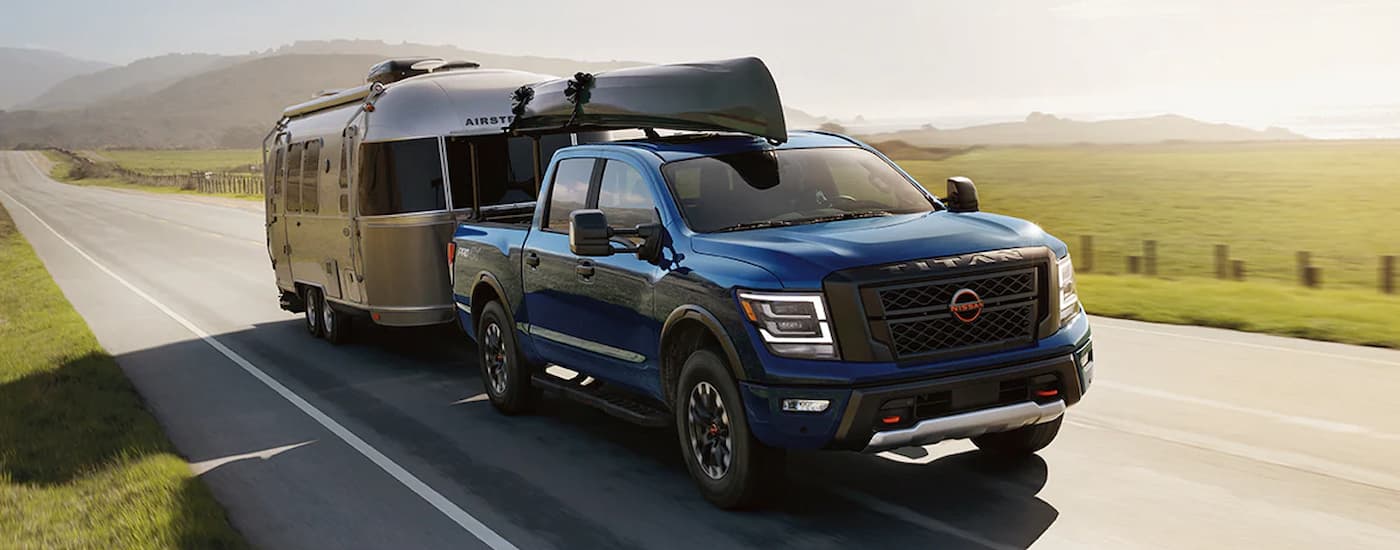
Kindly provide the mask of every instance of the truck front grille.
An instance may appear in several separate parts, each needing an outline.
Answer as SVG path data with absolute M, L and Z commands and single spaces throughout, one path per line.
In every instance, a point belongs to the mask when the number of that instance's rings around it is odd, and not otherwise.
M 1040 268 L 1033 266 L 1023 266 L 1019 268 L 953 278 L 944 278 L 875 287 L 874 291 L 879 303 L 879 312 L 870 319 L 871 333 L 890 347 L 897 358 L 902 359 L 976 349 L 1010 347 L 1034 342 L 1040 310 L 1039 290 L 1042 276 Z M 982 310 L 973 321 L 964 321 L 953 314 L 950 308 L 956 294 L 965 289 L 973 291 L 982 303 Z

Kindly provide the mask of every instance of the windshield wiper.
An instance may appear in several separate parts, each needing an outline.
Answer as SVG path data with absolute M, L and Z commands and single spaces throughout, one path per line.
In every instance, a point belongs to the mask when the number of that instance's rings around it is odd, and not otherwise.
M 806 217 L 795 221 L 799 223 L 819 223 L 851 219 L 874 217 L 879 217 L 891 215 L 895 213 L 884 210 L 865 210 L 867 211 L 848 212 L 836 215 L 807 218 Z
M 795 222 L 790 220 L 766 220 L 764 221 L 750 222 L 732 225 L 715 230 L 715 232 L 726 232 L 775 227 L 787 226 L 794 225 Z

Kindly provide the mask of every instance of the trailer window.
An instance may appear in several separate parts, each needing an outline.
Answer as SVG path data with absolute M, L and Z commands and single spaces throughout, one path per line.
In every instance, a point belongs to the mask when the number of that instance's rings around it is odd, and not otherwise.
M 556 232 L 568 232 L 570 213 L 575 210 L 585 208 L 590 183 L 595 161 L 589 158 L 561 159 L 555 173 L 544 228 Z
M 446 206 L 440 153 L 436 137 L 395 142 L 362 144 L 360 170 L 358 179 L 357 206 L 361 214 L 372 216 L 443 210 Z
M 283 187 L 286 193 L 285 208 L 287 212 L 301 212 L 300 194 L 301 190 L 301 171 L 303 143 L 294 143 L 289 146 L 289 152 L 287 162 L 286 183 Z
M 318 213 L 319 209 L 318 191 L 320 160 L 321 140 L 307 142 L 303 156 L 301 188 L 301 206 L 304 213 Z

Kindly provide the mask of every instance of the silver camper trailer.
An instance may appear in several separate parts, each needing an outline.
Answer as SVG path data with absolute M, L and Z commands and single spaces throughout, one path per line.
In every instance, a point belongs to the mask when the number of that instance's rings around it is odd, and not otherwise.
M 552 76 L 515 71 L 482 69 L 473 63 L 419 58 L 386 61 L 372 67 L 366 85 L 322 95 L 287 109 L 264 141 L 267 244 L 284 310 L 305 313 L 307 329 L 336 343 L 344 339 L 352 319 L 364 317 L 384 326 L 418 326 L 448 322 L 454 319 L 454 304 L 444 255 L 457 218 L 530 216 L 543 170 L 556 149 L 578 142 L 573 134 L 518 135 L 505 132 L 512 119 L 512 93 L 527 84 L 550 80 Z

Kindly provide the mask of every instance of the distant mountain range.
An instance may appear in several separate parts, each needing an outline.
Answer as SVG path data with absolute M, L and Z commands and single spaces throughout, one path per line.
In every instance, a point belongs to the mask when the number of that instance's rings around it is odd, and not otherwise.
M 55 146 L 78 148 L 177 148 L 256 147 L 285 106 L 305 101 L 318 91 L 359 85 L 371 64 L 390 57 L 427 56 L 478 61 L 483 67 L 516 69 L 544 74 L 567 75 L 580 71 L 596 72 L 644 64 L 633 61 L 590 62 L 558 58 L 502 55 L 453 47 L 361 40 L 307 41 L 244 55 L 173 54 L 139 60 L 125 66 L 113 67 L 37 50 L 0 49 L 0 73 L 12 76 L 0 91 L 0 105 L 18 105 L 0 113 L 0 148 Z M 1091 143 L 1134 143 L 1178 140 L 1201 141 L 1236 141 L 1304 139 L 1286 130 L 1272 129 L 1262 132 L 1221 124 L 1210 124 L 1172 115 L 1142 119 L 1080 122 L 1034 112 L 1026 121 L 946 130 L 931 127 L 865 136 L 871 141 L 902 141 L 913 147 L 1020 144 Z M 789 129 L 815 128 L 831 120 L 788 107 L 786 113 Z
M 1172 141 L 1217 142 L 1298 140 L 1307 138 L 1283 128 L 1270 128 L 1260 131 L 1234 125 L 1210 123 L 1172 114 L 1149 117 L 1094 121 L 1078 121 L 1037 112 L 1030 114 L 1024 121 L 981 125 L 954 129 L 923 128 L 861 136 L 866 140 L 874 142 L 899 141 L 918 147 L 935 147 L 985 145 L 1062 145 L 1082 143 L 1112 144 L 1156 143 Z
M 4 75 L 4 85 L 0 87 L 0 110 L 7 109 L 35 98 L 55 84 L 75 76 L 90 73 L 111 67 L 108 63 L 76 59 L 57 52 L 43 50 L 0 47 L 0 75 Z

